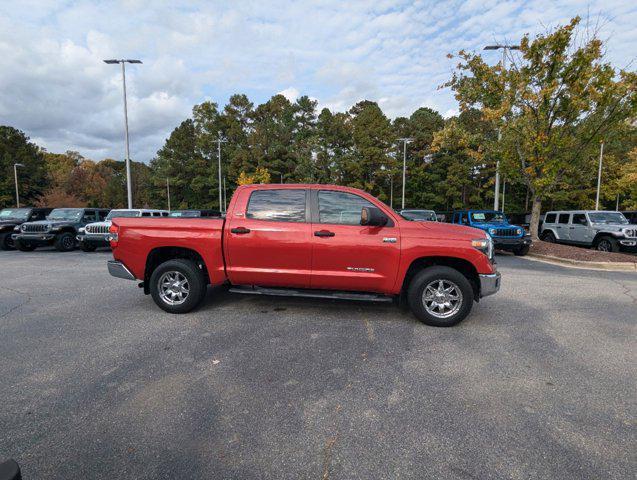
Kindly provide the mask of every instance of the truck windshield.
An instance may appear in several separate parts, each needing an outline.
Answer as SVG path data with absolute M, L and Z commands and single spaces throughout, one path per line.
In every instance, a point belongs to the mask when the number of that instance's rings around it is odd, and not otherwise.
M 25 208 L 17 208 L 15 209 L 4 209 L 0 211 L 0 220 L 6 220 L 10 219 L 15 220 L 27 220 L 29 216 L 31 209 Z
M 629 222 L 622 213 L 618 212 L 590 212 L 589 215 L 590 220 L 592 223 L 615 224 L 628 224 Z
M 117 211 L 113 210 L 107 215 L 106 220 L 110 220 L 113 218 L 129 218 L 141 216 L 139 211 L 131 210 L 121 210 Z
M 401 216 L 406 219 L 412 221 L 436 221 L 436 216 L 435 212 L 426 210 L 404 210 L 400 212 Z
M 75 221 L 80 219 L 83 213 L 83 209 L 54 209 L 47 217 L 48 220 L 66 220 Z
M 506 221 L 506 217 L 500 212 L 472 212 L 471 217 L 472 223 L 502 223 Z

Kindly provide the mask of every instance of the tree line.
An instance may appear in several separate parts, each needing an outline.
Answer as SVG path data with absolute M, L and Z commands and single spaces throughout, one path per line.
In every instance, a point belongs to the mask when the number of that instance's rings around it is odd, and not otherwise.
M 603 43 L 595 36 L 578 36 L 578 17 L 568 24 L 532 38 L 525 36 L 515 57 L 509 58 L 509 67 L 487 64 L 480 54 L 459 52 L 457 70 L 446 86 L 454 91 L 461 113 L 446 119 L 433 109 L 420 107 L 407 117 L 388 118 L 377 103 L 367 100 L 356 103 L 346 112 L 319 111 L 316 101 L 304 95 L 292 102 L 280 94 L 257 106 L 244 94 L 234 94 L 223 108 L 210 100 L 194 106 L 191 117 L 178 124 L 149 164 L 132 162 L 134 205 L 166 209 L 168 181 L 172 208 L 221 208 L 238 184 L 253 181 L 283 183 L 331 183 L 364 189 L 396 208 L 401 208 L 403 156 L 406 152 L 405 207 L 447 211 L 466 207 L 489 208 L 493 205 L 495 166 L 499 159 L 506 212 L 532 212 L 536 218 L 546 208 L 590 208 L 594 206 L 600 142 L 605 142 L 601 200 L 605 208 L 637 208 L 637 77 L 635 72 L 614 69 L 603 57 Z M 14 204 L 12 169 L 15 162 L 26 164 L 19 172 L 24 201 L 50 205 L 125 207 L 125 172 L 123 162 L 109 159 L 96 162 L 81 157 L 77 152 L 49 153 L 30 142 L 23 133 L 10 127 L 0 127 L 0 171 L 7 173 L 0 182 L 0 206 Z M 221 151 L 221 185 L 218 179 L 218 155 Z M 226 193 L 219 205 L 219 188 Z

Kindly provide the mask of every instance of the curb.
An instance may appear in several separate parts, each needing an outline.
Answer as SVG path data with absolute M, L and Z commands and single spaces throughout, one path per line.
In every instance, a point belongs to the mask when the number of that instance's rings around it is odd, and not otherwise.
M 568 267 L 575 268 L 593 269 L 598 270 L 613 271 L 630 272 L 637 271 L 637 262 L 626 262 L 622 263 L 616 262 L 601 262 L 581 261 L 540 254 L 529 253 L 523 258 L 529 258 L 538 261 L 551 264 L 555 264 Z

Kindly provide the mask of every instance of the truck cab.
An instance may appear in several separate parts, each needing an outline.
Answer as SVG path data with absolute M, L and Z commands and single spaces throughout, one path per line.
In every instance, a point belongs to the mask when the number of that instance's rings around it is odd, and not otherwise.
M 510 224 L 505 214 L 501 212 L 493 210 L 462 210 L 453 212 L 452 223 L 468 226 L 482 230 L 488 234 L 493 240 L 495 248 L 501 250 L 510 251 L 519 256 L 523 256 L 527 254 L 532 243 L 529 235 L 527 235 L 523 227 Z

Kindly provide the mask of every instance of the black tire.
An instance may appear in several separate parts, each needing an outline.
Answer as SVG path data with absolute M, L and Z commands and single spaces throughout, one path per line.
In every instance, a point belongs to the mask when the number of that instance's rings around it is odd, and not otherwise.
M 22 242 L 22 241 L 18 239 L 14 241 L 15 247 L 19 250 L 23 252 L 30 252 L 34 250 L 35 250 L 36 246 L 29 243 Z
M 76 242 L 75 238 L 73 234 L 69 232 L 63 232 L 55 236 L 54 246 L 58 251 L 63 252 L 73 251 L 76 247 Z
M 612 252 L 619 252 L 620 249 L 618 241 L 612 237 L 608 236 L 602 236 L 596 243 L 595 247 L 597 251 Z
M 519 247 L 512 252 L 517 256 L 523 256 L 527 255 L 530 249 L 530 247 L 529 245 L 526 245 Z
M 0 234 L 0 250 L 9 251 L 7 250 L 12 250 L 15 248 L 14 243 L 11 237 L 11 233 L 2 233 L 4 234 Z
M 470 312 L 473 304 L 474 296 L 474 292 L 470 282 L 461 272 L 452 268 L 444 266 L 434 266 L 423 269 L 414 276 L 409 285 L 407 294 L 409 306 L 412 312 L 419 320 L 428 325 L 442 327 L 450 327 L 455 325 L 462 321 Z M 425 289 L 437 282 L 442 282 L 443 285 L 452 285 L 460 291 L 461 295 L 455 311 L 449 312 L 449 316 L 443 317 L 431 313 L 427 310 L 423 296 Z M 430 305 L 429 310 L 433 310 Z
M 176 314 L 189 312 L 196 308 L 203 300 L 206 294 L 207 288 L 205 277 L 202 271 L 195 262 L 185 259 L 177 259 L 167 261 L 159 265 L 153 272 L 150 278 L 149 290 L 154 301 L 160 308 L 167 312 Z M 175 272 L 184 277 L 187 281 L 188 292 L 184 300 L 180 303 L 172 304 L 165 300 L 166 296 L 162 296 L 160 281 L 166 280 L 164 275 Z
M 556 243 L 556 238 L 553 232 L 549 231 L 542 234 L 541 239 L 541 240 L 546 242 L 549 243 Z
M 95 245 L 88 243 L 83 242 L 83 243 L 80 244 L 80 249 L 84 252 L 93 252 L 95 251 L 97 247 Z

